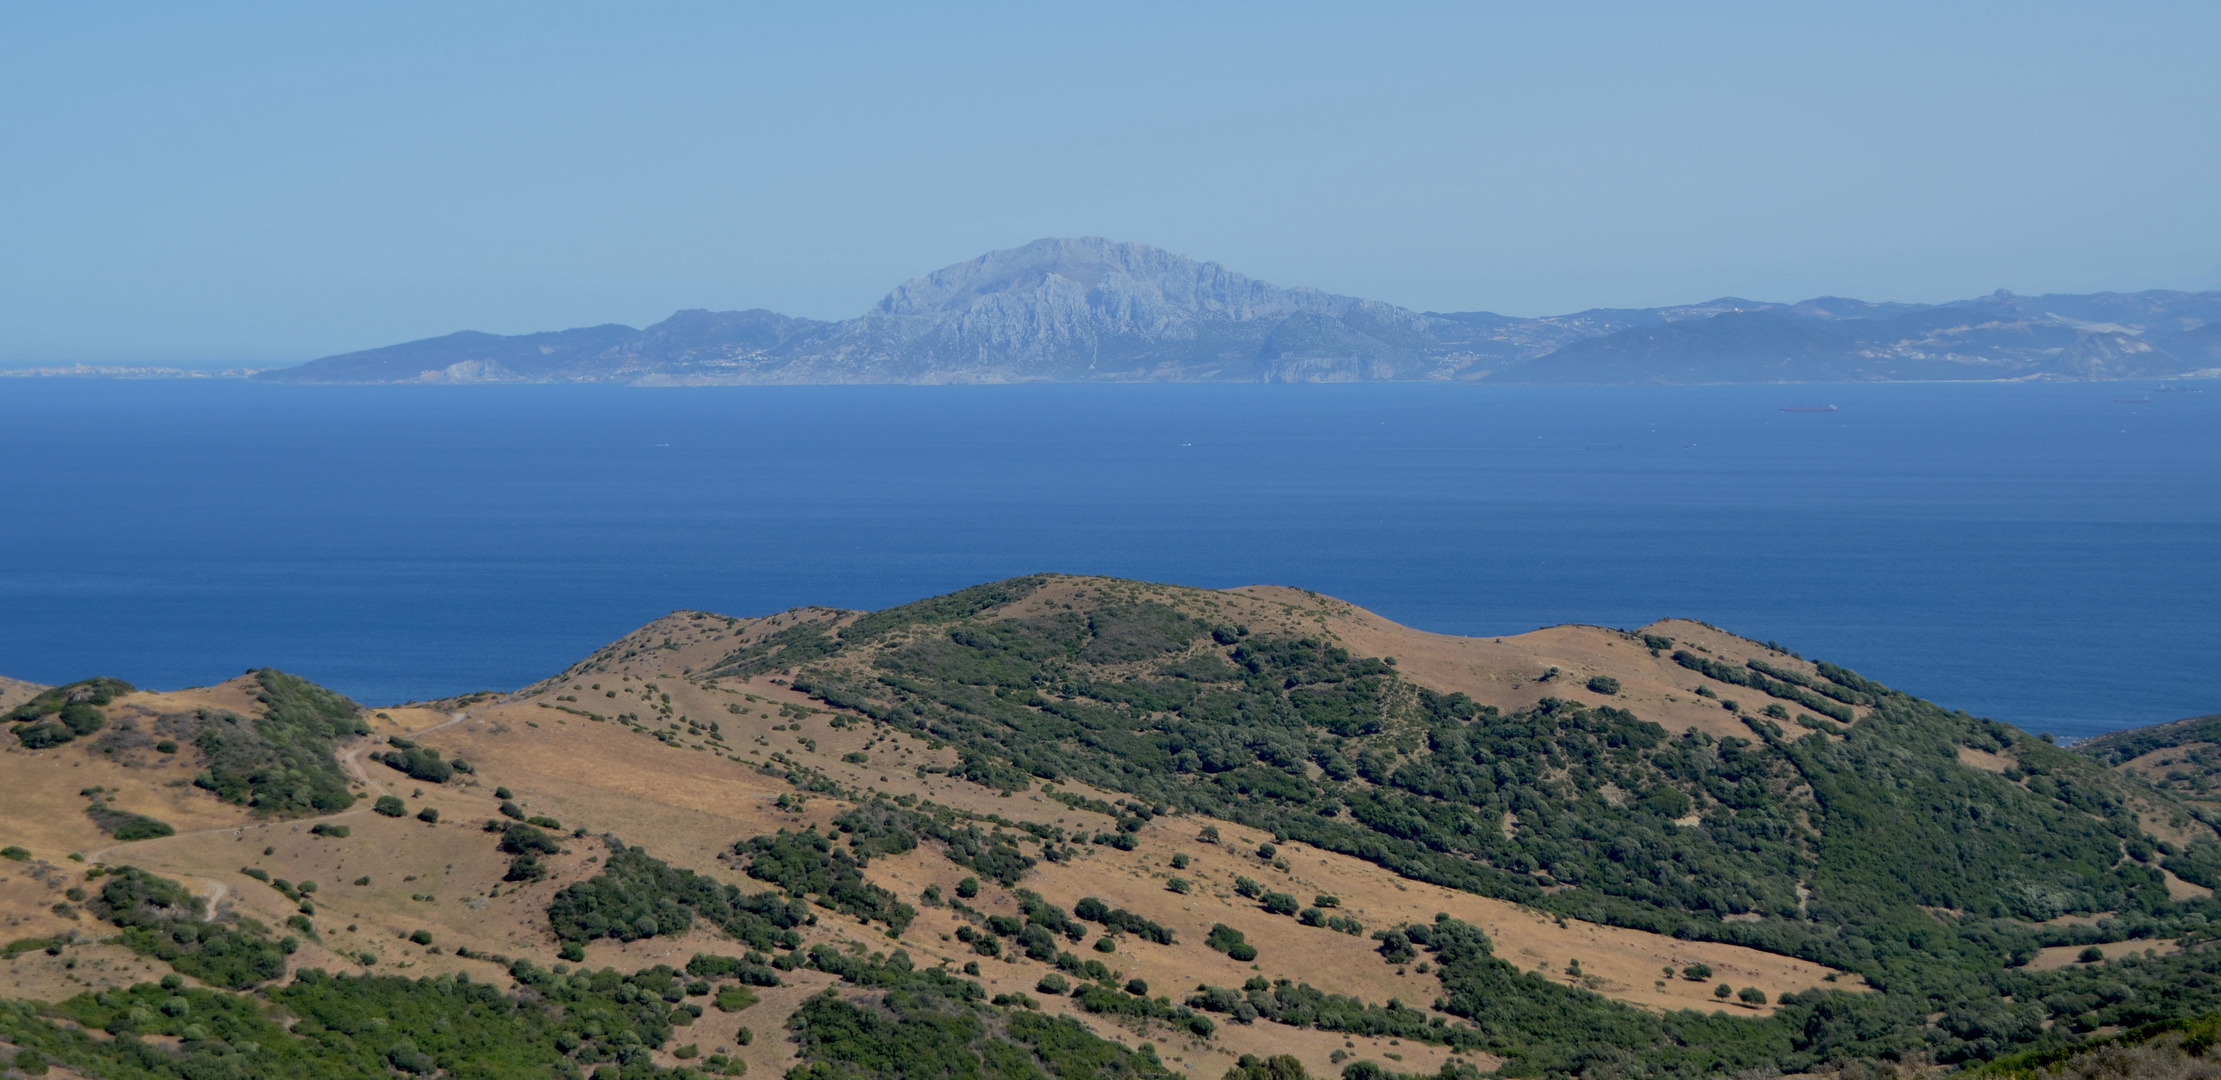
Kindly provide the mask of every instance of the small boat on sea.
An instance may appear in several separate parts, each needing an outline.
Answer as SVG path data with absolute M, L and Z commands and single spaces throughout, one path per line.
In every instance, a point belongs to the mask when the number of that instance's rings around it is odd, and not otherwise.
M 2117 403 L 2151 403 L 2153 399 L 2148 396 L 2134 398 L 2119 398 L 2113 399 Z
M 1836 405 L 1831 404 L 1823 405 L 1807 405 L 1785 406 L 1780 407 L 1780 411 L 1796 413 L 1831 413 L 1840 411 Z

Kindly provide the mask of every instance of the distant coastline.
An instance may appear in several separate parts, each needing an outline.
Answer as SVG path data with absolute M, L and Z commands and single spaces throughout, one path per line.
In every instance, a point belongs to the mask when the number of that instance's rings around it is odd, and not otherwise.
M 1469 383 L 1503 385 L 1776 385 L 1894 382 L 2171 381 L 2221 377 L 2221 291 L 2018 295 L 2005 291 L 1936 305 L 1831 297 L 1779 303 L 1728 297 L 1675 307 L 1591 310 L 1529 319 L 1484 311 L 1428 312 L 1305 288 L 1284 288 L 1148 245 L 1084 238 L 1043 240 L 960 263 L 899 285 L 870 310 L 853 319 L 823 322 L 764 310 L 685 310 L 646 328 L 610 324 L 511 336 L 469 331 L 283 365 L 215 369 L 155 364 L 50 364 L 0 369 L 0 378 L 221 379 L 323 384 L 598 384 L 635 386 L 1088 383 Z
M 763 311 L 686 310 L 645 329 L 613 324 L 508 336 L 469 331 L 323 358 L 250 376 L 265 381 L 316 383 L 605 383 L 648 386 L 788 384 L 1465 382 L 1528 385 L 1652 385 L 2177 379 L 2221 376 L 2221 292 L 2155 291 L 2026 297 L 2004 292 L 1939 305 L 1823 297 L 1787 304 L 1727 297 L 1696 304 L 1524 318 L 1483 311 L 1421 312 L 1374 300 L 1272 285 L 1221 266 L 1140 244 L 1082 238 L 1046 239 L 956 264 L 904 283 L 857 318 L 827 322 Z
M 221 369 L 193 368 L 159 365 L 110 365 L 77 363 L 64 365 L 0 366 L 0 378 L 92 378 L 140 380 L 147 379 L 248 379 L 273 368 L 234 367 Z

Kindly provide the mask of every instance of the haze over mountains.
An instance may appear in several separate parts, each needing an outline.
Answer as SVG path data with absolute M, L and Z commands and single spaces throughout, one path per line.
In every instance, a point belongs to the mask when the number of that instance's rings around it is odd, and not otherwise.
M 1597 309 L 1561 316 L 1522 319 L 1485 312 L 1418 312 L 1382 302 L 1276 285 L 1147 245 L 1086 238 L 1043 240 L 986 255 L 904 283 L 856 319 L 828 323 L 769 312 L 686 310 L 643 330 L 615 324 L 513 336 L 469 332 L 340 355 L 256 376 L 273 381 L 340 383 L 612 382 L 644 385 L 1149 381 L 1303 382 L 1456 380 L 1522 384 L 1583 384 L 2163 378 L 2221 375 L 2221 292 L 2154 291 L 2025 297 L 2006 292 L 1938 305 L 1872 302 L 1828 296 L 1786 305 L 1731 298 L 1659 309 Z

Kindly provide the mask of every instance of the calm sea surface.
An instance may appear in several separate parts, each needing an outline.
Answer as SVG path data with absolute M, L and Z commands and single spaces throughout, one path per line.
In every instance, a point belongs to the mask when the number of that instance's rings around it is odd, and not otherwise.
M 870 609 L 1032 570 L 1098 573 L 1216 587 L 1265 582 L 1308 586 L 1435 632 L 1500 635 L 1566 621 L 1633 627 L 1666 615 L 1692 617 L 1848 666 L 1954 707 L 2069 736 L 2221 710 L 2221 386 L 2186 394 L 2118 384 L 1533 389 L 1430 386 L 606 389 L 576 387 L 334 388 L 215 383 L 0 381 L 0 673 L 52 683 L 104 672 L 157 688 L 203 683 L 270 663 L 376 703 L 527 683 L 674 607 L 753 615 L 809 603 Z M 1841 411 L 1791 413 L 1781 406 L 1831 403 Z

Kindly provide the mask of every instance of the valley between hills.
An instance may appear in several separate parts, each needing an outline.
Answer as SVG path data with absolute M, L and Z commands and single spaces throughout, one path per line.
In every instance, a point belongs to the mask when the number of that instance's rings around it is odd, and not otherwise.
M 2221 847 L 2208 797 L 2213 724 L 2186 721 L 2068 748 L 1912 697 L 1842 668 L 1699 623 L 1669 619 L 1633 631 L 1565 625 L 1497 639 L 1430 635 L 1300 588 L 1207 590 L 1095 577 L 1036 574 L 872 613 L 809 607 L 754 619 L 675 611 L 528 688 L 365 708 L 294 674 L 261 668 L 205 687 L 153 692 L 102 678 L 56 687 L 0 679 L 13 735 L 0 759 L 0 937 L 0 1061 L 78 1076 L 1109 1076 L 1856 1075 L 2069 1069 L 2094 1047 L 2187 1038 L 2221 1010 L 2221 956 L 2213 946 Z

